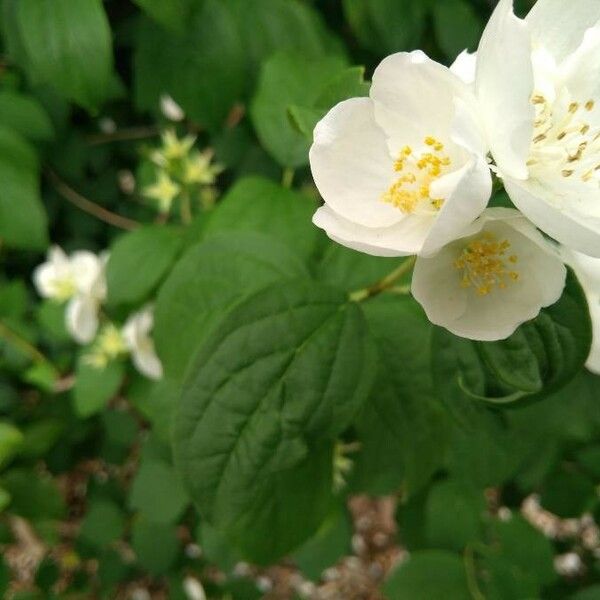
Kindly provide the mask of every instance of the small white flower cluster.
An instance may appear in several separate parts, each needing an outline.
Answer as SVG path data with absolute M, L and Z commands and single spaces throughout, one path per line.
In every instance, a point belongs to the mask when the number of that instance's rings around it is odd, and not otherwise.
M 153 326 L 153 313 L 151 307 L 146 307 L 130 316 L 122 328 L 118 328 L 110 322 L 100 325 L 102 305 L 107 298 L 107 286 L 105 273 L 108 257 L 107 253 L 95 254 L 88 251 L 77 251 L 68 256 L 60 247 L 54 246 L 49 249 L 46 261 L 35 269 L 33 279 L 36 288 L 41 297 L 66 304 L 65 321 L 67 330 L 77 343 L 84 345 L 93 343 L 92 350 L 86 357 L 89 363 L 102 369 L 108 362 L 129 353 L 137 370 L 151 379 L 160 379 L 162 375 L 162 365 L 156 354 L 150 333 Z
M 566 271 L 558 244 L 591 257 L 600 257 L 600 2 L 596 0 L 571 0 L 566 12 L 563 0 L 539 0 L 525 20 L 515 17 L 511 0 L 500 0 L 485 30 L 476 56 L 463 53 L 449 70 L 419 51 L 390 55 L 375 69 L 369 98 L 355 98 L 336 105 L 317 125 L 310 154 L 312 174 L 325 203 L 314 215 L 314 223 L 336 241 L 348 247 L 377 256 L 417 256 L 411 290 L 433 322 L 460 336 L 477 340 L 496 340 L 508 337 L 519 326 L 559 299 L 565 286 Z M 487 208 L 492 190 L 492 172 L 500 178 L 516 209 Z

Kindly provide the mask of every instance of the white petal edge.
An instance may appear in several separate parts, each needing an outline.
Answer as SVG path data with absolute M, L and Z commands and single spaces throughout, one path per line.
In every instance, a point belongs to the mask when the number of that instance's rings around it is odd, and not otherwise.
M 534 41 L 546 47 L 553 55 L 557 61 L 561 61 L 578 47 L 582 40 L 585 30 L 596 25 L 600 18 L 600 2 L 596 0 L 538 0 L 530 12 L 526 19 L 531 31 Z
M 462 169 L 453 191 L 444 203 L 432 225 L 428 235 L 419 253 L 424 256 L 431 255 L 447 244 L 464 235 L 464 230 L 478 218 L 485 209 L 490 199 L 492 188 L 492 180 L 490 171 L 488 166 L 482 158 L 472 157 L 471 161 Z M 435 182 L 431 188 L 435 195 Z
M 368 227 L 390 226 L 403 219 L 402 213 L 380 199 L 394 181 L 395 172 L 384 134 L 375 122 L 372 101 L 367 98 L 355 98 L 337 104 L 317 125 L 314 132 L 314 142 L 309 153 L 311 169 L 315 183 L 326 204 L 349 221 Z
M 392 257 L 407 256 L 419 253 L 432 223 L 430 219 L 414 217 L 406 217 L 404 221 L 390 227 L 370 228 L 355 224 L 347 220 L 325 205 L 317 210 L 313 217 L 313 223 L 318 227 L 324 230 L 332 240 L 348 248 L 378 257 Z
M 397 156 L 404 145 L 421 145 L 425 137 L 432 136 L 444 142 L 450 139 L 451 129 L 455 113 L 455 98 L 461 98 L 469 104 L 472 93 L 468 85 L 446 67 L 432 60 L 421 51 L 415 51 L 410 53 L 402 52 L 390 55 L 381 62 L 374 72 L 370 95 L 374 103 L 376 121 L 385 132 L 392 156 Z
M 579 218 L 571 212 L 561 210 L 542 198 L 540 189 L 533 188 L 528 182 L 516 181 L 505 176 L 504 181 L 505 188 L 515 206 L 531 221 L 545 233 L 567 247 L 592 257 L 600 258 L 600 221 L 591 217 L 585 218 Z
M 483 34 L 478 51 L 475 89 L 480 104 L 483 123 L 487 136 L 489 146 L 500 171 L 516 179 L 524 180 L 529 176 L 526 162 L 533 136 L 534 108 L 530 101 L 534 85 L 530 33 L 526 24 L 514 15 L 512 0 L 500 0 Z
M 470 53 L 465 49 L 456 59 L 449 69 L 465 83 L 469 85 L 473 84 L 475 82 L 477 59 L 477 53 Z
M 74 339 L 81 344 L 89 344 L 94 338 L 98 328 L 98 305 L 95 299 L 89 296 L 79 295 L 71 299 L 68 304 L 65 316 L 67 329 Z

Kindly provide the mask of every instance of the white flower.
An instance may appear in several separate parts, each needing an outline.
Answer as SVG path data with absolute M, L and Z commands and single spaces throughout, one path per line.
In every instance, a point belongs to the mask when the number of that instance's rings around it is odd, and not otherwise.
M 587 368 L 594 373 L 600 375 L 600 259 L 590 257 L 563 247 L 562 252 L 563 258 L 568 265 L 574 270 L 581 285 L 584 290 L 589 306 L 592 323 L 593 336 L 592 347 L 586 365 Z
M 513 333 L 519 325 L 537 316 L 541 308 L 551 305 L 560 298 L 565 284 L 566 270 L 556 249 L 515 209 L 492 208 L 485 211 L 480 218 L 466 230 L 461 238 L 449 244 L 434 256 L 417 258 L 412 281 L 412 293 L 433 323 L 444 327 L 456 335 L 476 340 L 489 341 L 504 339 Z
M 122 334 L 125 345 L 131 353 L 133 362 L 138 371 L 150 378 L 157 380 L 162 378 L 163 372 L 162 365 L 155 351 L 153 340 L 149 335 L 153 327 L 153 311 L 151 307 L 145 307 L 144 309 L 131 315 L 125 324 L 122 330 Z
M 174 122 L 178 122 L 183 120 L 185 118 L 185 114 L 182 108 L 175 101 L 171 96 L 167 94 L 163 94 L 160 98 L 160 105 L 161 111 L 166 118 Z
M 100 306 L 106 297 L 106 289 L 105 270 L 107 255 L 98 256 L 88 251 L 77 251 L 68 256 L 56 245 L 49 249 L 46 262 L 36 268 L 32 278 L 40 296 L 62 302 L 68 301 L 66 313 L 66 324 L 69 332 L 78 343 L 85 344 L 91 342 L 95 335 L 98 327 L 98 314 Z
M 512 0 L 501 0 L 483 35 L 477 56 L 476 91 L 488 142 L 499 173 L 514 204 L 537 226 L 562 244 L 589 255 L 600 257 L 600 4 L 594 0 L 539 0 L 525 20 L 520 20 L 513 14 Z
M 314 216 L 314 223 L 325 230 L 332 239 L 348 247 L 378 256 L 398 256 L 414 254 L 430 255 L 453 239 L 485 209 L 491 192 L 491 176 L 484 157 L 487 151 L 479 127 L 475 99 L 469 86 L 450 70 L 432 61 L 421 52 L 395 54 L 385 59 L 375 71 L 369 98 L 356 98 L 338 104 L 316 126 L 310 156 L 311 167 L 315 182 L 325 202 Z

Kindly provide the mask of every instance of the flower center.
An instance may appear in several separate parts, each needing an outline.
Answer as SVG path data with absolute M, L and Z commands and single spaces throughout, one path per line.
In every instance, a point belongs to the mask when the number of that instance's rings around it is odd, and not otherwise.
M 571 102 L 562 110 L 556 108 L 556 101 L 553 105 L 541 94 L 534 94 L 531 100 L 536 109 L 536 119 L 534 123 L 534 134 L 530 156 L 527 165 L 533 169 L 543 167 L 560 173 L 562 177 L 568 180 L 594 184 L 598 187 L 600 180 L 600 127 L 589 124 L 589 118 L 597 106 L 593 98 L 584 102 Z
M 425 138 L 424 143 L 430 150 L 416 155 L 410 146 L 404 147 L 394 165 L 394 169 L 399 175 L 398 179 L 382 196 L 383 201 L 392 205 L 407 214 L 413 214 L 417 209 L 427 212 L 438 212 L 443 204 L 444 199 L 432 197 L 430 185 L 448 170 L 452 160 L 444 152 L 444 145 L 436 139 L 430 136 Z
M 508 254 L 511 244 L 507 239 L 500 241 L 492 234 L 488 232 L 473 240 L 465 247 L 460 255 L 454 262 L 455 269 L 461 272 L 461 287 L 474 289 L 477 295 L 486 296 L 496 289 L 505 289 L 508 283 L 518 281 L 519 273 L 513 270 L 513 266 L 518 262 L 518 256 Z
M 70 277 L 66 277 L 62 279 L 56 279 L 52 284 L 53 292 L 53 297 L 60 302 L 63 302 L 70 299 L 76 292 L 77 288 L 74 280 Z

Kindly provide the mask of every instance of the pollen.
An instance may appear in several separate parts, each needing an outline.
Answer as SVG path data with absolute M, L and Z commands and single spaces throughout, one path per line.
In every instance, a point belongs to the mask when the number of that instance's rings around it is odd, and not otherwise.
M 487 296 L 496 289 L 505 290 L 510 283 L 518 282 L 520 275 L 513 267 L 519 262 L 516 254 L 508 254 L 511 246 L 508 240 L 500 240 L 493 234 L 488 232 L 473 240 L 464 248 L 459 256 L 454 262 L 454 268 L 460 272 L 460 283 L 462 288 L 472 288 L 478 296 Z
M 407 214 L 413 213 L 417 210 L 421 210 L 437 212 L 442 207 L 444 200 L 440 198 L 432 198 L 431 193 L 431 184 L 446 172 L 451 163 L 450 157 L 443 152 L 444 144 L 432 136 L 427 136 L 423 141 L 424 151 L 419 154 L 414 152 L 413 148 L 406 146 L 401 150 L 400 155 L 394 164 L 394 172 L 401 174 L 388 190 L 382 196 L 382 200 L 394 206 Z

